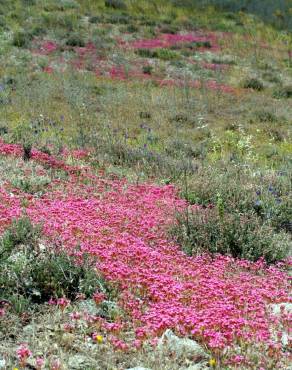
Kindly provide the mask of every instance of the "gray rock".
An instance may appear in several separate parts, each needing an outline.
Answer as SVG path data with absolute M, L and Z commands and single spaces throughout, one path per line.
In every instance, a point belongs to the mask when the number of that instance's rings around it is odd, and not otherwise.
M 6 360 L 4 358 L 0 357 L 0 369 L 6 369 Z
M 289 337 L 288 333 L 284 331 L 282 334 L 281 343 L 282 341 L 282 346 L 284 347 L 288 346 L 290 337 Z
M 206 359 L 210 357 L 199 344 L 195 341 L 188 338 L 179 338 L 169 329 L 165 331 L 165 332 L 159 340 L 158 342 L 157 349 L 160 353 L 168 354 L 170 353 L 178 358 L 186 358 L 190 359 L 194 362 L 199 362 Z
M 284 312 L 290 314 L 292 313 L 292 305 L 291 303 L 283 302 L 284 303 L 275 304 L 271 304 L 270 306 L 273 314 L 276 315 L 280 315 L 281 311 L 281 306 L 284 306 Z M 281 340 L 283 348 L 284 347 L 288 346 L 290 338 L 289 334 L 285 331 L 284 332 L 283 330 Z
M 274 315 L 279 315 L 281 311 L 281 306 L 284 306 L 285 308 L 285 312 L 288 313 L 292 313 L 292 303 L 282 302 L 284 303 L 275 304 L 271 304 L 270 306 Z
M 190 367 L 186 367 L 180 370 L 208 370 L 209 368 L 207 363 L 206 362 L 202 362 L 200 363 L 195 364 L 188 366 Z

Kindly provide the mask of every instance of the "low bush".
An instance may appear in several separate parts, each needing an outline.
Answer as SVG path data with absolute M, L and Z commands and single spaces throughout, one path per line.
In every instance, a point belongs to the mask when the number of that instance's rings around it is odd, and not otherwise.
M 83 38 L 83 37 L 78 34 L 72 34 L 67 38 L 66 43 L 67 46 L 76 47 L 83 47 L 85 46 L 85 42 Z
M 92 145 L 95 149 L 94 162 L 101 162 L 110 163 L 115 166 L 121 166 L 134 169 L 139 168 L 140 172 L 142 168 L 144 173 L 153 176 L 153 174 L 159 175 L 161 177 L 170 179 L 173 181 L 181 177 L 186 169 L 189 173 L 194 173 L 195 167 L 183 158 L 174 158 L 166 153 L 160 153 L 150 150 L 146 147 L 134 148 L 130 147 L 126 144 L 119 140 L 108 141 L 100 138 L 95 138 L 92 141 Z
M 6 126 L 2 126 L 1 124 L 0 129 L 0 136 L 6 135 L 8 132 L 8 127 Z
M 139 49 L 135 51 L 139 56 L 147 58 L 154 58 L 155 56 L 155 51 L 151 50 L 152 49 L 142 48 L 144 49 Z
M 162 33 L 171 34 L 175 34 L 179 31 L 179 27 L 174 25 L 169 25 L 165 24 L 167 25 L 162 25 L 159 30 Z
M 133 24 L 129 24 L 126 29 L 126 32 L 133 33 L 137 32 L 139 31 L 139 27 Z
M 71 9 L 76 9 L 80 8 L 80 6 L 78 2 L 74 0 L 61 0 L 59 4 L 61 10 L 66 11 L 64 10 Z
M 121 24 L 126 25 L 130 23 L 131 21 L 131 16 L 130 16 L 126 14 L 111 14 L 106 17 L 106 22 L 112 24 Z
M 247 79 L 243 81 L 242 86 L 243 84 L 243 88 L 256 90 L 257 91 L 262 91 L 264 88 L 264 86 L 262 82 L 256 78 L 247 78 Z
M 258 221 L 262 224 L 268 223 L 273 228 L 275 233 L 281 230 L 289 231 L 289 226 L 292 220 L 292 202 L 290 170 L 285 171 L 269 171 L 255 172 L 250 168 L 246 168 L 230 164 L 222 164 L 221 167 L 214 168 L 213 166 L 200 166 L 195 175 L 183 181 L 182 189 L 182 196 L 192 204 L 196 204 L 202 207 L 211 207 L 217 204 L 219 195 L 226 214 L 235 214 L 248 215 L 253 212 L 258 217 Z
M 116 9 L 120 9 L 125 10 L 127 7 L 124 1 L 122 0 L 105 0 L 105 7 L 110 8 Z
M 94 24 L 99 23 L 102 21 L 102 17 L 94 15 L 95 16 L 90 16 L 89 18 L 89 22 Z
M 82 293 L 89 297 L 93 294 L 96 289 L 98 283 L 97 276 L 89 261 L 85 255 L 78 265 L 72 256 L 70 256 L 57 246 L 52 246 L 48 247 L 41 242 L 41 227 L 32 225 L 28 217 L 23 217 L 12 222 L 12 225 L 6 230 L 0 240 L 0 276 L 1 298 L 7 300 L 12 306 L 16 296 L 17 298 L 25 303 L 20 307 L 14 306 L 15 311 L 20 311 L 22 306 L 23 309 L 32 308 L 32 304 L 47 302 L 51 297 L 55 298 L 65 296 L 70 299 L 74 299 L 78 293 Z
M 225 213 L 220 205 L 219 199 L 215 208 L 200 208 L 194 211 L 179 215 L 177 224 L 172 231 L 173 235 L 188 255 L 196 255 L 205 252 L 218 253 L 248 260 L 255 261 L 263 257 L 269 264 L 284 259 L 288 254 L 292 246 L 291 240 L 286 233 L 282 232 L 276 233 L 270 225 L 261 223 L 257 216 L 252 212 L 244 214 L 236 213 Z
M 145 65 L 147 66 L 143 66 L 142 69 L 143 73 L 146 74 L 151 75 L 153 70 L 153 67 L 149 65 Z
M 138 49 L 136 52 L 139 56 L 147 58 L 156 58 L 164 60 L 169 60 L 176 59 L 180 58 L 180 54 L 175 51 L 168 49 L 164 48 L 161 48 L 153 50 L 151 49 Z
M 268 122 L 272 123 L 273 122 L 277 122 L 278 120 L 277 116 L 273 113 L 269 111 L 265 110 L 260 110 L 255 112 L 255 116 L 256 120 L 260 121 L 261 122 Z
M 276 89 L 273 93 L 273 97 L 279 99 L 284 98 L 289 99 L 287 98 L 292 98 L 292 85 L 288 86 L 287 86 Z
M 20 30 L 20 31 L 15 32 L 13 36 L 12 44 L 17 47 L 21 48 L 25 48 L 29 46 L 32 39 L 32 36 L 30 32 L 24 30 Z

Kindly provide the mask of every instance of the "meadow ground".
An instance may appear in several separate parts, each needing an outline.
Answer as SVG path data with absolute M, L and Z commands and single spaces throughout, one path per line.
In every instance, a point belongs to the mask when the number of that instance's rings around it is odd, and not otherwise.
M 245 12 L 224 11 L 213 6 L 194 6 L 193 1 L 131 1 L 17 0 L 0 2 L 0 355 L 0 369 L 128 369 L 137 366 L 153 369 L 288 369 L 291 358 L 291 301 L 292 165 L 292 40 L 286 11 L 273 10 L 272 24 Z M 189 338 L 201 346 L 203 357 L 176 352 L 174 348 L 159 350 L 160 338 L 169 328 L 180 338 Z

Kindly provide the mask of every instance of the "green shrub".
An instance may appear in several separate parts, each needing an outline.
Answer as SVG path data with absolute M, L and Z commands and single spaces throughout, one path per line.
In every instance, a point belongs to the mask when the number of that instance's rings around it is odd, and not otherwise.
M 140 49 L 136 50 L 136 52 L 139 56 L 147 58 L 156 58 L 164 60 L 168 60 L 177 59 L 180 57 L 180 54 L 172 50 L 164 48 L 155 49 L 155 50 L 144 48 L 146 49 Z
M 32 145 L 30 143 L 27 143 L 23 144 L 23 160 L 26 161 L 30 160 L 31 156 Z
M 134 33 L 139 31 L 139 28 L 135 25 L 131 24 L 127 26 L 126 31 L 130 33 Z
M 13 37 L 12 44 L 17 47 L 24 47 L 22 48 L 28 47 L 32 39 L 32 37 L 31 33 L 27 31 L 22 30 L 14 33 Z
M 167 60 L 176 59 L 180 58 L 180 54 L 172 50 L 166 49 L 167 48 L 162 48 L 160 49 L 156 49 L 155 57 L 163 60 Z
M 162 33 L 172 34 L 176 34 L 179 30 L 179 27 L 174 25 L 162 25 L 159 30 Z
M 139 117 L 142 119 L 151 119 L 151 113 L 146 111 L 142 111 L 140 112 L 139 113 Z
M 0 136 L 6 135 L 8 133 L 8 129 L 7 126 L 0 126 Z
M 264 89 L 264 87 L 263 83 L 259 80 L 255 78 L 247 78 L 247 79 L 243 81 L 243 88 L 257 90 L 255 91 L 260 91 Z
M 23 5 L 28 6 L 32 6 L 36 4 L 36 0 L 22 0 Z
M 61 0 L 59 4 L 59 5 L 62 11 L 63 10 L 72 9 L 76 9 L 80 8 L 80 6 L 78 2 L 74 0 Z
M 198 168 L 195 175 L 188 179 L 184 179 L 182 186 L 182 196 L 190 202 L 205 207 L 214 206 L 217 202 L 219 194 L 224 206 L 225 211 L 229 214 L 249 214 L 255 212 L 259 220 L 262 224 L 267 223 L 273 227 L 275 232 L 282 230 L 287 230 L 289 224 L 292 220 L 292 199 L 290 170 L 282 171 L 270 171 L 254 172 L 252 168 L 246 168 L 233 164 L 225 164 L 216 167 L 212 166 L 202 166 Z M 170 148 L 174 150 L 175 146 L 171 144 Z
M 126 25 L 130 23 L 132 21 L 132 17 L 130 15 L 126 14 L 114 14 L 116 13 L 107 15 L 106 20 L 107 23 L 114 24 L 122 24 Z
M 29 218 L 28 217 L 24 217 L 13 221 L 10 227 L 6 231 L 3 235 L 0 240 L 0 262 L 6 261 L 11 254 L 16 251 L 17 247 L 22 244 L 27 244 L 34 248 L 41 233 L 40 227 L 33 227 Z
M 286 132 L 279 127 L 280 128 L 274 127 L 266 127 L 264 130 L 269 136 L 272 139 L 276 142 L 280 142 L 284 141 L 286 136 Z
M 47 301 L 52 297 L 60 297 L 65 296 L 70 299 L 74 299 L 78 293 L 83 293 L 89 298 L 96 289 L 98 284 L 97 276 L 88 257 L 84 255 L 79 263 L 60 248 L 55 246 L 46 247 L 41 241 L 41 227 L 32 225 L 28 217 L 23 217 L 13 222 L 0 239 L 0 276 L 1 298 L 8 300 L 12 305 L 15 297 L 27 303 L 24 306 L 26 310 L 28 305 L 31 309 L 33 303 L 42 303 Z M 21 307 L 14 306 L 16 311 L 21 311 Z
M 155 56 L 155 51 L 151 50 L 152 49 L 142 48 L 144 49 L 139 49 L 135 51 L 139 56 L 147 58 L 154 58 Z
M 146 74 L 151 75 L 153 70 L 153 67 L 149 65 L 145 65 L 147 66 L 143 66 L 142 69 L 143 73 Z
M 188 162 L 181 158 L 178 159 L 171 157 L 165 153 L 159 153 L 150 150 L 146 147 L 140 148 L 133 148 L 128 146 L 121 140 L 116 139 L 107 141 L 99 137 L 93 139 L 91 146 L 95 148 L 95 154 L 97 161 L 102 160 L 115 166 L 122 166 L 130 168 L 143 168 L 144 173 L 153 175 L 154 174 L 161 176 L 170 178 L 174 180 L 180 177 L 186 168 L 191 173 L 195 172 L 193 166 Z
M 83 47 L 85 46 L 85 42 L 83 38 L 83 37 L 76 33 L 74 34 L 72 34 L 67 38 L 66 43 L 67 46 L 76 47 Z
M 0 15 L 0 28 L 3 29 L 7 29 L 7 25 L 8 26 L 6 22 L 6 20 L 4 16 Z
M 262 77 L 269 82 L 274 83 L 280 83 L 281 81 L 280 77 L 273 71 L 267 71 L 262 74 Z
M 20 189 L 24 192 L 32 194 L 40 193 L 39 194 L 43 193 L 47 186 L 51 181 L 49 177 L 45 176 L 35 176 L 31 178 L 27 177 L 19 178 L 20 177 L 12 178 L 11 180 L 11 184 L 16 188 Z
M 81 16 L 76 11 L 71 13 L 66 12 L 62 13 L 57 13 L 49 11 L 41 13 L 41 24 L 45 27 L 52 30 L 57 35 L 59 34 L 63 36 L 64 33 L 73 32 L 79 32 L 80 26 L 79 21 Z
M 258 110 L 260 111 L 256 111 L 255 114 L 256 120 L 260 121 L 261 122 L 268 122 L 272 123 L 273 122 L 277 122 L 278 120 L 277 116 L 273 113 L 269 111 L 265 110 Z
M 255 261 L 263 256 L 268 263 L 272 263 L 284 259 L 288 254 L 292 247 L 291 240 L 285 232 L 275 233 L 272 227 L 267 224 L 261 224 L 259 220 L 254 213 L 248 213 L 244 214 L 236 213 L 227 213 L 226 214 L 218 199 L 216 207 L 207 209 L 200 208 L 195 211 L 179 215 L 177 224 L 172 231 L 172 234 L 188 255 L 195 255 L 204 252 L 217 253 L 250 260 Z
M 287 98 L 292 98 L 292 84 L 291 86 L 287 86 L 276 89 L 273 93 L 273 97 L 276 98 L 280 98 L 278 99 L 284 98 L 289 99 Z
M 172 139 L 167 143 L 165 148 L 165 152 L 172 157 L 177 158 L 183 158 L 185 159 L 195 157 L 199 157 L 200 155 L 198 148 L 194 146 L 192 142 L 186 141 L 184 141 L 178 138 L 174 139 Z
M 105 0 L 105 7 L 116 9 L 120 9 L 125 10 L 127 8 L 126 5 L 123 0 Z
M 97 23 L 101 22 L 102 20 L 103 19 L 99 16 L 92 16 L 89 18 L 89 22 L 94 24 Z

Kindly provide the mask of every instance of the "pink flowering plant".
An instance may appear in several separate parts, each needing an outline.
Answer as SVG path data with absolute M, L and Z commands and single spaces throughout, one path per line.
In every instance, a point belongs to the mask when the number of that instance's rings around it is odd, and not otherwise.
M 204 344 L 219 358 L 222 352 L 227 360 L 231 364 L 246 363 L 251 360 L 240 353 L 233 356 L 233 347 L 256 344 L 261 348 L 264 348 L 275 363 L 281 360 L 281 355 L 275 357 L 275 347 L 281 353 L 281 343 L 272 335 L 273 331 L 280 323 L 267 308 L 269 304 L 289 301 L 289 277 L 280 267 L 268 266 L 262 259 L 255 263 L 244 260 L 237 260 L 228 256 L 203 254 L 199 256 L 188 257 L 177 245 L 168 238 L 167 231 L 175 220 L 175 214 L 178 210 L 183 211 L 188 204 L 178 197 L 177 190 L 173 185 L 160 186 L 149 183 L 133 185 L 122 179 L 101 177 L 89 172 L 76 174 L 72 172 L 68 180 L 62 183 L 62 191 L 53 189 L 39 198 L 35 197 L 29 198 L 26 207 L 26 213 L 34 225 L 42 224 L 44 236 L 53 242 L 63 244 L 68 254 L 81 261 L 84 255 L 91 256 L 96 261 L 93 267 L 110 284 L 115 285 L 119 291 L 118 302 L 121 312 L 113 321 L 99 325 L 101 333 L 94 334 L 98 341 L 103 341 L 98 335 L 109 333 L 108 341 L 118 350 L 127 351 L 129 346 L 120 336 L 129 324 L 136 333 L 136 347 L 141 346 L 140 341 L 161 336 L 167 328 L 172 328 L 178 335 L 188 336 Z M 20 203 L 8 197 L 10 208 L 1 208 L 5 215 L 2 224 L 7 224 L 12 218 L 13 212 L 21 212 Z M 50 301 L 64 311 L 69 305 L 70 301 L 64 296 Z M 105 300 L 105 294 L 98 290 L 91 295 L 97 306 Z M 18 352 L 19 359 L 24 362 L 32 353 L 23 345 Z M 73 312 L 70 316 L 72 320 L 78 321 L 82 315 Z M 285 315 L 281 321 L 282 328 L 287 328 L 288 320 Z M 88 322 L 95 323 L 97 318 L 88 316 Z M 17 147 L 10 147 L 14 153 Z M 45 159 L 55 163 L 49 157 Z M 75 330 L 73 325 L 69 332 Z M 2 197 L 6 194 L 2 189 Z M 89 180 L 87 184 L 83 180 Z
M 27 344 L 21 344 L 18 348 L 16 352 L 17 356 L 18 359 L 21 367 L 25 367 L 27 362 L 28 358 L 32 356 L 32 353 L 28 347 Z

